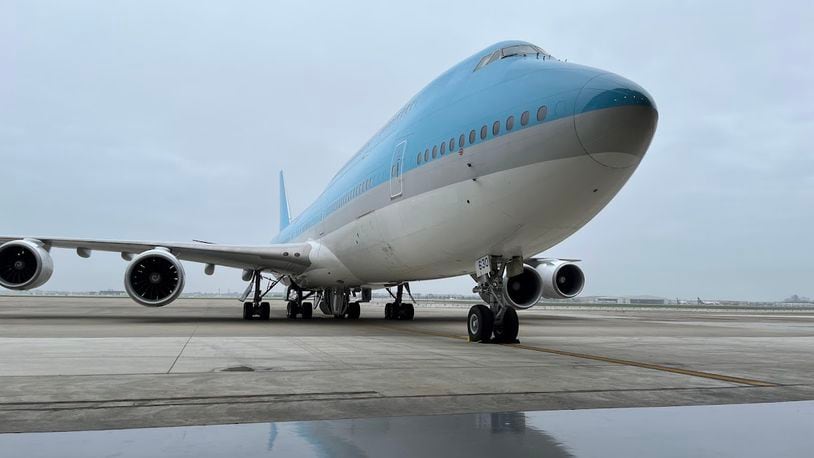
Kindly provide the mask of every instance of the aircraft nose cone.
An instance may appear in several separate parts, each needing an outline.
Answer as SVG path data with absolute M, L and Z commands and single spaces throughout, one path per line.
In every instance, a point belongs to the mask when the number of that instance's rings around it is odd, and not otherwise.
M 577 136 L 586 153 L 602 165 L 615 168 L 626 168 L 637 164 L 645 154 L 655 132 L 658 118 L 658 113 L 651 96 L 642 88 L 631 81 L 611 73 L 604 73 L 589 80 L 579 94 L 576 101 L 574 123 Z

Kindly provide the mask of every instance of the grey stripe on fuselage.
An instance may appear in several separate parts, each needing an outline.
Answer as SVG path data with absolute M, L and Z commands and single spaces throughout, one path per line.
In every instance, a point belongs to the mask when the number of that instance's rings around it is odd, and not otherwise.
M 401 196 L 391 199 L 390 181 L 383 183 L 357 197 L 299 236 L 293 241 L 316 240 L 340 228 L 356 219 L 369 215 L 375 211 L 398 201 L 405 200 L 430 191 L 479 177 L 531 164 L 585 155 L 585 151 L 576 138 L 573 117 L 566 117 L 507 134 L 503 134 L 491 140 L 463 148 L 462 156 L 458 151 L 441 156 L 403 174 Z M 404 161 L 415 161 L 415 148 L 410 146 L 409 135 L 400 137 L 394 143 L 394 147 L 404 138 L 409 138 Z

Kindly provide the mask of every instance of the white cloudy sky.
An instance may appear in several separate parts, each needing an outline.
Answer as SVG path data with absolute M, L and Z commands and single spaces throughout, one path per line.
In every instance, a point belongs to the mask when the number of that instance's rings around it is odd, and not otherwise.
M 305 208 L 344 161 L 408 99 L 442 71 L 485 46 L 504 39 L 524 39 L 540 45 L 558 57 L 616 72 L 639 83 L 654 95 L 660 111 L 660 125 L 650 151 L 626 187 L 593 222 L 546 254 L 582 258 L 590 279 L 585 294 L 654 294 L 666 296 L 778 300 L 793 293 L 814 296 L 814 158 L 810 144 L 814 127 L 814 6 L 809 2 L 542 2 L 538 1 L 492 2 L 318 2 L 0 1 L 0 234 L 175 240 L 203 239 L 221 242 L 255 244 L 268 242 L 277 228 L 276 170 L 285 169 L 293 214 Z M 55 254 L 57 269 L 47 288 L 67 290 L 120 289 L 124 263 L 115 255 L 97 253 L 88 261 L 64 250 Z M 198 266 L 188 265 L 188 291 L 242 290 L 239 272 L 223 268 L 213 277 L 205 277 Z M 472 280 L 461 278 L 416 284 L 414 290 L 426 292 L 467 292 Z

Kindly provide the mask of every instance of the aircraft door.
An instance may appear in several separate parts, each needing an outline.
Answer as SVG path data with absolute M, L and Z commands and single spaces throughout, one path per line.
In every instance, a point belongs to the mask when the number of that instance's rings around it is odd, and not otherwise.
M 390 174 L 390 193 L 391 199 L 401 196 L 403 191 L 403 185 L 402 178 L 404 155 L 406 148 L 406 139 L 396 145 L 392 159 Z

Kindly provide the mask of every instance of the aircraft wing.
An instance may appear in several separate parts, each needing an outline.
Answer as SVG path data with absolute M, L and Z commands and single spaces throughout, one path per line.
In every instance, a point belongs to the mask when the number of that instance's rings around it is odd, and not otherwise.
M 580 259 L 575 259 L 553 258 L 528 258 L 523 260 L 525 263 L 535 268 L 543 264 L 549 264 L 553 262 L 565 261 L 566 262 L 580 262 Z
M 121 253 L 123 258 L 159 247 L 168 249 L 173 255 L 182 260 L 253 270 L 265 269 L 280 273 L 295 274 L 303 272 L 310 264 L 311 245 L 307 243 L 293 243 L 256 246 L 226 245 L 198 242 L 192 243 L 106 240 L 36 237 L 8 237 L 0 236 L 0 245 L 9 241 L 28 239 L 41 242 L 46 249 L 55 248 L 76 249 L 79 256 L 88 257 L 93 250 Z

